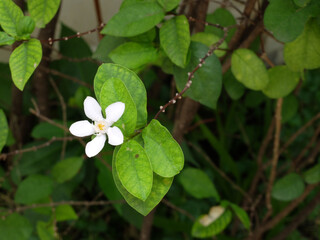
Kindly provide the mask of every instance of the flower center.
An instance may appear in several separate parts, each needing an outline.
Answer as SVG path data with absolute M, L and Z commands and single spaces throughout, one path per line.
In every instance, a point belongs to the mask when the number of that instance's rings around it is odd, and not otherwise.
M 98 133 L 106 133 L 108 128 L 109 128 L 109 126 L 105 120 L 99 120 L 101 121 L 96 121 L 94 124 L 95 131 Z
M 101 131 L 104 130 L 105 126 L 104 124 L 98 123 L 97 125 L 98 127 Z

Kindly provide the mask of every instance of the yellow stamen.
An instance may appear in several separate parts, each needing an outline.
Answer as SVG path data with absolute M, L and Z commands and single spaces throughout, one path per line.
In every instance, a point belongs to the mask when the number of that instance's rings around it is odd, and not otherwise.
M 104 124 L 99 123 L 98 126 L 98 127 L 100 130 L 104 130 L 104 126 L 105 128 Z

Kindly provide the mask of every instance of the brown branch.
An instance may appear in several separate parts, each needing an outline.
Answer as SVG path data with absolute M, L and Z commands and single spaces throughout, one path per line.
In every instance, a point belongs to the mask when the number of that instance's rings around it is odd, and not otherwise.
M 169 201 L 165 199 L 162 199 L 162 201 L 160 201 L 169 207 L 182 214 L 188 217 L 191 221 L 195 221 L 195 217 L 187 211 L 183 209 L 178 207 Z
M 94 0 L 95 9 L 98 23 L 98 24 L 100 27 L 102 23 L 103 25 L 103 19 L 102 17 L 100 4 L 99 0 Z M 98 36 L 100 40 L 103 38 L 103 35 L 99 32 L 98 31 Z
M 276 173 L 279 156 L 280 135 L 281 129 L 281 116 L 283 99 L 281 98 L 277 100 L 275 116 L 275 131 L 274 140 L 273 153 L 273 157 L 271 161 L 271 171 L 268 184 L 267 186 L 266 195 L 266 204 L 268 211 L 264 218 L 264 221 L 268 219 L 269 215 L 270 217 L 272 213 L 271 194 L 272 188 L 276 177 Z
M 318 154 L 320 150 L 320 141 L 318 141 L 318 142 L 311 153 L 309 157 L 298 166 L 297 167 L 297 171 L 299 171 L 304 168 L 308 165 L 313 163 L 315 161 L 316 157 Z
M 141 229 L 140 236 L 140 240 L 149 240 L 150 238 L 152 227 L 154 217 L 156 209 L 155 207 L 146 217 L 144 217 Z

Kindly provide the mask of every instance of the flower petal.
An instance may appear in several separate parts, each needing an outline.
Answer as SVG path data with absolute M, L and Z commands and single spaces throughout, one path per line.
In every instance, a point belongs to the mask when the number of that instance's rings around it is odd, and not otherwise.
M 104 134 L 98 134 L 94 139 L 87 143 L 85 150 L 86 155 L 91 158 L 92 157 L 96 156 L 103 148 L 106 140 L 106 135 Z
M 124 137 L 121 131 L 118 127 L 109 127 L 107 131 L 108 139 L 108 143 L 111 145 L 116 146 L 122 144 L 124 140 Z
M 78 121 L 74 123 L 70 126 L 69 130 L 73 136 L 82 137 L 89 136 L 95 133 L 94 127 L 93 126 L 90 122 L 86 120 L 81 120 L 83 121 Z
M 94 121 L 99 121 L 103 119 L 102 113 L 101 112 L 101 108 L 98 102 L 93 98 L 89 96 L 84 100 L 84 109 L 85 115 L 89 118 Z
M 111 126 L 114 122 L 118 121 L 123 114 L 125 109 L 125 104 L 121 102 L 116 102 L 108 106 L 105 110 L 106 116 L 106 120 L 110 125 Z

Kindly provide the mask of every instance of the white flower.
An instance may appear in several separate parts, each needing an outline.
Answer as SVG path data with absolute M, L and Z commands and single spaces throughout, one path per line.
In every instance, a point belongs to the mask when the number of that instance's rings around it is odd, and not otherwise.
M 106 134 L 108 137 L 108 144 L 115 146 L 122 144 L 124 139 L 123 135 L 120 129 L 117 126 L 111 127 L 116 121 L 118 121 L 123 114 L 125 109 L 125 104 L 121 102 L 116 102 L 108 106 L 105 110 L 106 115 L 106 119 L 103 118 L 100 105 L 94 98 L 88 96 L 84 101 L 84 109 L 85 115 L 93 121 L 93 124 L 86 120 L 78 121 L 72 124 L 69 129 L 72 134 L 78 137 L 82 137 L 89 136 L 95 134 L 96 136 L 94 139 L 87 143 L 85 150 L 86 156 L 91 157 L 95 156 L 103 149 L 106 139 Z

